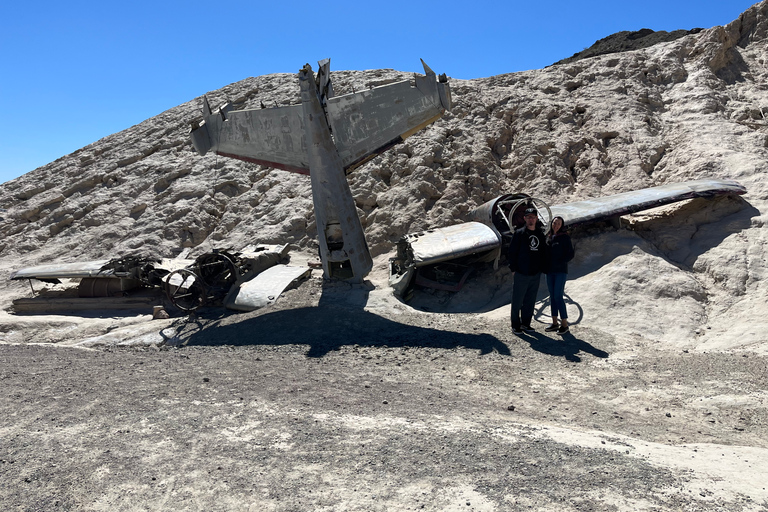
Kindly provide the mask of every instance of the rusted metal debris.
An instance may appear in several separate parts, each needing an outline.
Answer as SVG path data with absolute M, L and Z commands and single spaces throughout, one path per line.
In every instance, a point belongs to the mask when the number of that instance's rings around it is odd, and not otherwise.
M 157 302 L 157 298 L 125 298 L 151 288 L 162 290 L 169 303 L 184 311 L 191 312 L 205 306 L 225 305 L 241 311 L 255 309 L 273 302 L 286 287 L 297 280 L 309 276 L 311 269 L 304 267 L 290 267 L 284 264 L 289 260 L 287 245 L 273 247 L 259 246 L 238 252 L 216 249 L 193 260 L 157 259 L 130 257 L 60 264 L 51 264 L 24 268 L 11 273 L 10 280 L 28 279 L 57 284 L 62 279 L 80 279 L 77 297 L 23 299 L 17 302 L 17 311 L 63 308 L 72 310 L 93 309 L 124 309 L 144 305 L 148 300 Z M 251 294 L 259 294 L 260 286 L 264 288 L 265 296 L 272 297 L 272 301 L 235 300 L 241 287 L 274 266 L 292 270 L 268 274 L 249 287 Z

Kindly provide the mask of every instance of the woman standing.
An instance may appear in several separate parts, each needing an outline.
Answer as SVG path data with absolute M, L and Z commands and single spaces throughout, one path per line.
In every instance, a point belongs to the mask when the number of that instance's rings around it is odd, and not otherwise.
M 569 332 L 566 307 L 564 299 L 564 288 L 568 271 L 567 264 L 574 256 L 574 249 L 570 238 L 564 228 L 564 219 L 558 216 L 553 218 L 547 240 L 549 247 L 549 261 L 546 281 L 550 297 L 552 324 L 544 330 L 548 332 L 556 331 L 561 335 Z

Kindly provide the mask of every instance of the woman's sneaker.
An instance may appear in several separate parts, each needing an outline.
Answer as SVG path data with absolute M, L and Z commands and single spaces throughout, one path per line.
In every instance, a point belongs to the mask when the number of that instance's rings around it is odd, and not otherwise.
M 560 326 L 557 330 L 557 334 L 561 335 L 569 332 L 569 326 L 567 325 L 562 325 L 564 326 Z
M 559 325 L 554 323 L 549 326 L 545 328 L 546 333 L 547 332 L 551 332 L 556 331 L 559 329 Z

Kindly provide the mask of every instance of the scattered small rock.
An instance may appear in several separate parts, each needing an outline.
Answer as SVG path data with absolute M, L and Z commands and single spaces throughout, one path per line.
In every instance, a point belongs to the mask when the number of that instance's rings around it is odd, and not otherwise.
M 170 318 L 169 314 L 166 312 L 163 306 L 154 306 L 153 311 L 153 319 L 166 319 Z

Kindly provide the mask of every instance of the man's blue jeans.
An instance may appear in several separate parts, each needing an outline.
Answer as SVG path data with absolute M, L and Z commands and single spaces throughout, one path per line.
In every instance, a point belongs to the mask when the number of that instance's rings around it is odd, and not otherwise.
M 511 323 L 513 328 L 520 328 L 521 325 L 530 326 L 533 316 L 534 309 L 540 281 L 541 273 L 529 276 L 516 272 L 514 277 L 511 306 Z

